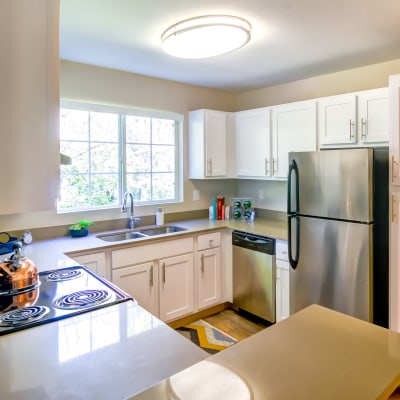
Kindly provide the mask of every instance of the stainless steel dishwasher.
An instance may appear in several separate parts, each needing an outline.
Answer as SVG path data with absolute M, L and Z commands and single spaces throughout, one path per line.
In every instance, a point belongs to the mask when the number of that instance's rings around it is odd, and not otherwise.
M 233 304 L 234 308 L 243 310 L 273 323 L 276 317 L 275 306 L 275 286 L 276 282 L 275 273 L 275 239 L 257 235 L 236 231 L 232 232 L 233 266 Z

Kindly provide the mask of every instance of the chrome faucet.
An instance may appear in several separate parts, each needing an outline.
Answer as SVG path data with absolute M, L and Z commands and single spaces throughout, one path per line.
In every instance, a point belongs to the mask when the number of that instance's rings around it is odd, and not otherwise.
M 129 229 L 133 229 L 135 227 L 136 223 L 137 222 L 141 221 L 141 218 L 138 218 L 134 217 L 134 201 L 133 196 L 131 192 L 125 192 L 123 199 L 123 203 L 121 208 L 121 212 L 127 212 L 127 201 L 129 196 L 130 202 L 130 213 L 128 216 L 128 223 L 127 225 Z

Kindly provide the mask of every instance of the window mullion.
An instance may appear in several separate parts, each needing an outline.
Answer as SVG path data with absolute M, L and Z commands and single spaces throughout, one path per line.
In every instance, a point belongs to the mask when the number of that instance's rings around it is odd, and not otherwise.
M 119 156 L 120 160 L 119 165 L 120 166 L 119 173 L 119 183 L 120 181 L 119 188 L 120 202 L 122 203 L 123 194 L 127 189 L 127 178 L 126 173 L 127 175 L 126 154 L 126 115 L 120 115 L 119 120 Z

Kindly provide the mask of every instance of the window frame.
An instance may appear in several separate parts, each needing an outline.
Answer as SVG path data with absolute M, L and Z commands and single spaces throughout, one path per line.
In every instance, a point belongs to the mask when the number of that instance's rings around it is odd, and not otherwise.
M 175 184 L 175 191 L 173 199 L 159 200 L 151 200 L 141 201 L 135 200 L 135 206 L 158 205 L 179 203 L 183 202 L 183 128 L 184 116 L 181 114 L 163 111 L 139 109 L 121 106 L 115 106 L 103 104 L 82 102 L 70 100 L 60 99 L 60 110 L 64 108 L 82 111 L 93 112 L 118 114 L 118 142 L 119 166 L 118 170 L 119 192 L 119 199 L 118 204 L 75 208 L 60 208 L 58 201 L 57 204 L 57 213 L 69 213 L 83 211 L 120 208 L 123 198 L 123 194 L 127 191 L 126 187 L 127 183 L 126 174 L 126 141 L 125 122 L 126 116 L 153 118 L 156 119 L 166 119 L 175 121 Z M 61 135 L 59 138 L 61 143 Z

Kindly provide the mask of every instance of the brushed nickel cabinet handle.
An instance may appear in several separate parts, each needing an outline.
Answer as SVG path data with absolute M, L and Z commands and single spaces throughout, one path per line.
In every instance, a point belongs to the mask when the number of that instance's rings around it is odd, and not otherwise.
M 208 170 L 208 174 L 211 175 L 212 173 L 212 161 L 211 156 L 208 160 L 208 164 L 207 162 L 208 166 L 207 168 Z
M 398 160 L 397 162 L 392 154 L 391 164 L 392 174 L 392 181 L 396 178 L 398 178 L 398 174 L 397 174 L 399 166 Z
M 204 254 L 201 254 L 201 273 L 204 274 Z
M 272 160 L 272 176 L 274 176 L 277 171 L 278 165 L 278 160 L 274 160 L 276 159 L 274 157 Z M 275 170 L 275 166 L 276 164 L 276 168 Z
M 354 137 L 354 123 L 350 118 L 349 123 L 349 140 L 352 141 Z
M 361 138 L 362 140 L 366 140 L 367 132 L 367 121 L 362 118 L 361 119 Z
M 163 263 L 162 268 L 162 279 L 163 285 L 166 281 L 165 267 L 165 263 Z
M 149 281 L 150 287 L 153 287 L 154 281 L 153 273 L 154 273 L 153 269 L 153 265 L 152 265 L 149 272 Z
M 397 202 L 395 196 L 392 195 L 391 204 L 392 202 L 392 214 L 391 219 L 393 224 L 397 219 L 397 215 L 395 211 L 396 203 Z
M 269 173 L 269 163 L 270 163 L 268 159 L 269 158 L 265 158 L 265 175 L 268 175 Z

